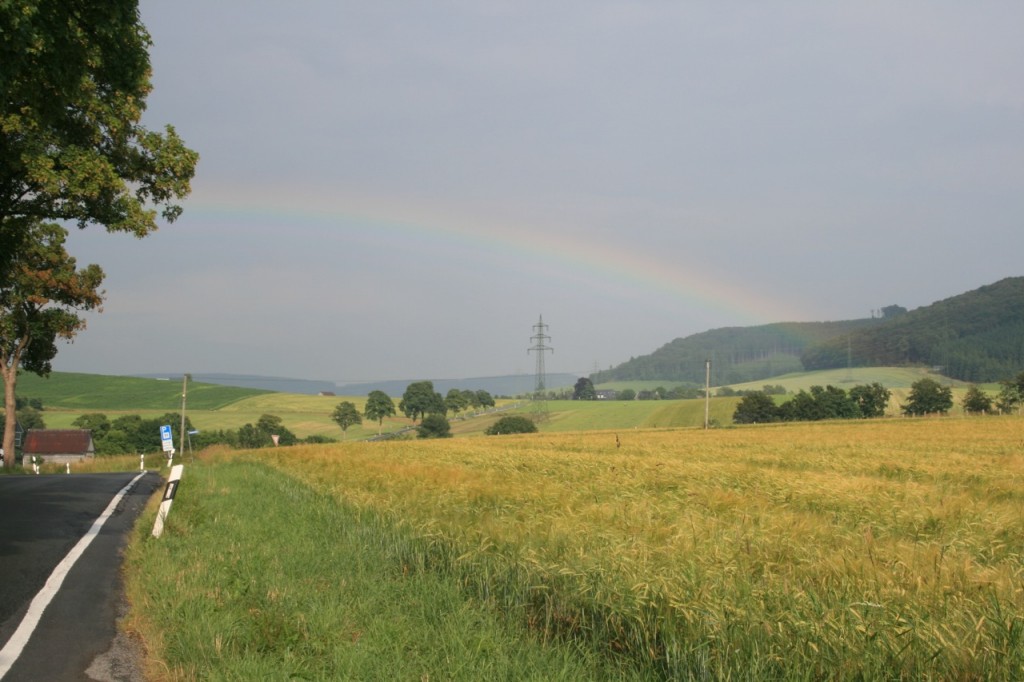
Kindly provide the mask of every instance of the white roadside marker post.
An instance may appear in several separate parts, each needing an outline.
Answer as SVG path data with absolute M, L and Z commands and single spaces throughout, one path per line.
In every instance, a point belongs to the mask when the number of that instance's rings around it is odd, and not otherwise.
M 179 464 L 172 467 L 168 481 L 165 488 L 163 499 L 159 508 L 152 533 L 153 537 L 159 538 L 162 534 L 166 518 L 169 513 L 183 470 L 183 465 Z

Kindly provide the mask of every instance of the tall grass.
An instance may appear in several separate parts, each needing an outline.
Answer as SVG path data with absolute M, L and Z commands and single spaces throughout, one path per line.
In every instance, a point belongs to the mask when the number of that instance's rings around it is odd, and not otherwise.
M 638 669 L 652 678 L 1019 678 L 1024 672 L 1024 563 L 1020 539 L 1024 534 L 1024 424 L 1017 417 L 780 425 L 722 430 L 647 430 L 308 447 L 261 453 L 258 461 L 300 478 L 360 519 L 384 523 L 367 534 L 395 572 L 455 580 L 467 596 L 544 642 L 565 644 L 609 662 L 602 672 Z M 168 563 L 197 562 L 172 551 Z
M 145 638 L 150 655 L 147 678 L 158 680 L 431 680 L 592 679 L 610 674 L 601 658 L 525 639 L 498 614 L 466 598 L 456 580 L 437 572 L 411 570 L 395 557 L 395 550 L 415 542 L 408 529 L 396 526 L 371 511 L 352 508 L 255 462 L 232 461 L 188 467 L 163 536 L 158 541 L 148 536 L 152 514 L 141 522 L 127 559 L 128 589 L 133 608 L 131 626 Z M 623 669 L 612 674 L 625 680 L 633 676 Z

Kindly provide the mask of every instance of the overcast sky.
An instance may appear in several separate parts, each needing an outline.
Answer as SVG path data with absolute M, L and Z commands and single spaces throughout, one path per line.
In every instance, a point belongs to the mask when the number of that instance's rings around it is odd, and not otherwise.
M 913 309 L 1024 272 L 1024 2 L 672 2 L 668 0 L 461 0 L 421 2 L 143 0 L 140 16 L 152 35 L 153 88 L 145 119 L 151 129 L 170 123 L 202 157 L 182 219 L 142 241 L 93 229 L 73 235 L 70 247 L 81 263 L 97 262 L 107 271 L 105 309 L 56 360 L 54 369 L 112 374 L 225 372 L 345 381 L 396 378 L 460 378 L 533 372 L 532 327 L 542 314 L 554 353 L 546 358 L 548 372 L 588 373 L 652 351 L 675 338 L 722 326 L 859 318 L 892 303 Z

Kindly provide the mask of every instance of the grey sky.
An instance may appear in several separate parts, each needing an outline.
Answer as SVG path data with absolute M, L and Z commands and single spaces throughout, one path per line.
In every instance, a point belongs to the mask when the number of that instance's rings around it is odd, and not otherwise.
M 153 36 L 154 87 L 145 119 L 152 128 L 171 122 L 202 160 L 181 220 L 142 241 L 92 230 L 73 235 L 72 248 L 82 262 L 99 262 L 107 272 L 105 313 L 90 317 L 89 329 L 57 356 L 56 369 L 102 373 L 233 372 L 334 380 L 467 377 L 532 371 L 531 326 L 543 313 L 556 352 L 546 360 L 549 371 L 586 373 L 651 351 L 674 338 L 718 327 L 779 321 L 855 318 L 892 303 L 914 308 L 1021 272 L 1024 243 L 1024 4 L 1013 2 L 670 2 L 666 0 L 535 2 L 209 2 L 144 2 L 141 17 Z

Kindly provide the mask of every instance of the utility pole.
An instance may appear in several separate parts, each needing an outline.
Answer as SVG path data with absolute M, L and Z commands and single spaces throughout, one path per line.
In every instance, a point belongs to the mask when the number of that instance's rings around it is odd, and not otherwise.
M 186 433 L 185 428 L 187 389 L 187 383 L 190 375 L 186 373 L 183 376 L 182 402 L 181 409 L 181 419 L 179 435 L 179 445 L 182 450 L 182 458 L 184 456 Z
M 711 360 L 706 358 L 706 372 L 705 395 L 705 404 L 704 427 L 705 431 L 709 429 L 709 411 L 710 389 L 710 376 Z
M 541 420 L 546 419 L 548 415 L 547 404 L 545 396 L 546 386 L 545 353 L 549 351 L 554 352 L 553 348 L 546 345 L 546 341 L 550 341 L 550 337 L 545 334 L 548 325 L 544 324 L 541 315 L 537 324 L 533 325 L 534 333 L 531 339 L 534 345 L 528 349 L 528 353 L 536 351 L 535 389 L 533 399 L 533 411 L 536 417 Z

